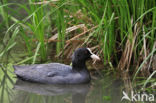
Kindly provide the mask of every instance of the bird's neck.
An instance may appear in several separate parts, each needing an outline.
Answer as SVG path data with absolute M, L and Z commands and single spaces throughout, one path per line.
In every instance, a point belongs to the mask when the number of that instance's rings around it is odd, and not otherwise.
M 73 60 L 72 63 L 72 69 L 74 70 L 78 70 L 79 71 L 83 69 L 86 69 L 86 66 L 85 61 L 77 61 Z

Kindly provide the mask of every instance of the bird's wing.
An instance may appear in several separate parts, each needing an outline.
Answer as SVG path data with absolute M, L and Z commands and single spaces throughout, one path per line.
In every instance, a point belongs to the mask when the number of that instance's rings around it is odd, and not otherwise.
M 55 63 L 52 63 L 48 64 L 40 64 L 21 66 L 14 66 L 15 70 L 15 74 L 22 79 L 26 80 L 40 82 L 38 81 L 42 81 L 46 78 L 44 77 L 50 77 L 56 75 L 63 75 L 67 74 L 72 70 L 71 66 L 65 65 L 66 64 Z

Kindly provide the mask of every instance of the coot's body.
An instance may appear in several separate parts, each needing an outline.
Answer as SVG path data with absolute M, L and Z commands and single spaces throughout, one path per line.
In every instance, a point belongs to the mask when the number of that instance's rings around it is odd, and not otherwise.
M 33 82 L 43 83 L 54 84 L 77 84 L 86 83 L 90 82 L 90 75 L 85 64 L 86 60 L 90 59 L 88 58 L 99 59 L 99 57 L 92 53 L 90 49 L 88 48 L 78 48 L 74 53 L 72 57 L 72 66 L 67 65 L 58 63 L 40 64 L 31 65 L 21 66 L 14 66 L 15 70 L 15 74 L 21 79 Z
M 45 83 L 52 84 L 73 84 L 84 83 L 88 83 L 90 80 L 90 76 L 88 70 L 86 69 L 85 68 L 77 72 L 76 70 L 72 70 L 72 67 L 70 66 L 58 63 L 51 63 L 49 64 L 39 64 L 28 66 L 30 65 L 26 66 L 14 66 L 16 75 L 20 78 L 24 80 L 30 81 L 33 82 Z

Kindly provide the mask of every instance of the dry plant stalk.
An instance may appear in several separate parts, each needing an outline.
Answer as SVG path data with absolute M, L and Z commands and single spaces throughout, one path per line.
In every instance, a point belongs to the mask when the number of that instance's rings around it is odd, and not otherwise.
M 156 54 L 155 54 L 151 56 L 150 60 L 150 65 L 152 63 L 152 67 L 153 71 L 156 71 Z M 152 52 L 155 48 L 156 50 L 156 40 L 154 43 L 153 49 Z M 149 66 L 148 71 L 150 67 L 150 66 L 149 64 Z
M 140 31 L 140 28 L 137 22 L 134 27 L 134 30 L 133 37 L 129 38 L 131 37 L 128 37 L 125 47 L 124 51 L 119 62 L 118 68 L 121 70 L 124 70 L 126 67 L 126 72 L 127 70 L 128 72 L 131 61 L 133 50 L 135 43 L 137 37 Z M 132 42 L 130 40 L 131 38 Z
M 145 34 L 144 25 L 143 27 L 143 49 L 142 49 L 144 52 L 143 51 L 144 55 L 143 59 L 144 61 L 146 57 L 147 59 L 147 55 L 150 53 L 147 52 L 146 41 Z M 146 61 L 141 69 L 141 72 L 144 77 L 146 77 L 150 75 L 150 71 L 149 73 L 148 68 L 149 63 Z M 136 67 L 136 69 L 137 69 L 137 68 Z
M 88 32 L 89 32 L 95 29 L 96 28 L 98 27 L 96 26 L 92 27 L 91 29 L 85 30 L 84 28 L 84 32 L 81 33 L 75 36 L 69 40 L 66 41 L 66 43 L 69 43 L 73 41 L 74 40 L 75 40 L 81 36 L 87 33 Z
M 66 32 L 66 34 L 76 30 L 80 28 L 86 28 L 85 24 L 81 24 L 67 28 L 65 34 Z M 52 36 L 52 37 L 48 39 L 48 43 L 49 43 L 56 40 L 58 36 L 58 33 L 56 33 L 56 34 Z
M 60 0 L 54 0 L 48 1 L 45 0 L 40 2 L 35 2 L 31 4 L 39 5 L 43 4 L 47 4 L 51 2 L 58 2 Z

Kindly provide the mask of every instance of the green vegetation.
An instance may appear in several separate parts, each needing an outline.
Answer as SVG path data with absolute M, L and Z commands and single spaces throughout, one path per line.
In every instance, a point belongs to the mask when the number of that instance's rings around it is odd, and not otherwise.
M 30 0 L 25 3 L 19 2 L 10 3 L 9 0 L 1 0 L 0 5 L 0 61 L 5 64 L 9 63 L 16 64 L 23 64 L 28 63 L 30 64 L 47 62 L 51 51 L 55 51 L 58 57 L 65 57 L 71 55 L 72 51 L 81 46 L 85 47 L 89 47 L 101 57 L 104 64 L 111 64 L 111 67 L 117 67 L 117 70 L 126 71 L 132 71 L 134 81 L 139 73 L 148 78 L 143 85 L 144 88 L 148 82 L 155 83 L 155 81 L 151 80 L 154 75 L 156 70 L 152 64 L 155 62 L 153 58 L 156 57 L 156 0 Z M 10 58 L 15 58 L 12 60 L 8 59 Z

